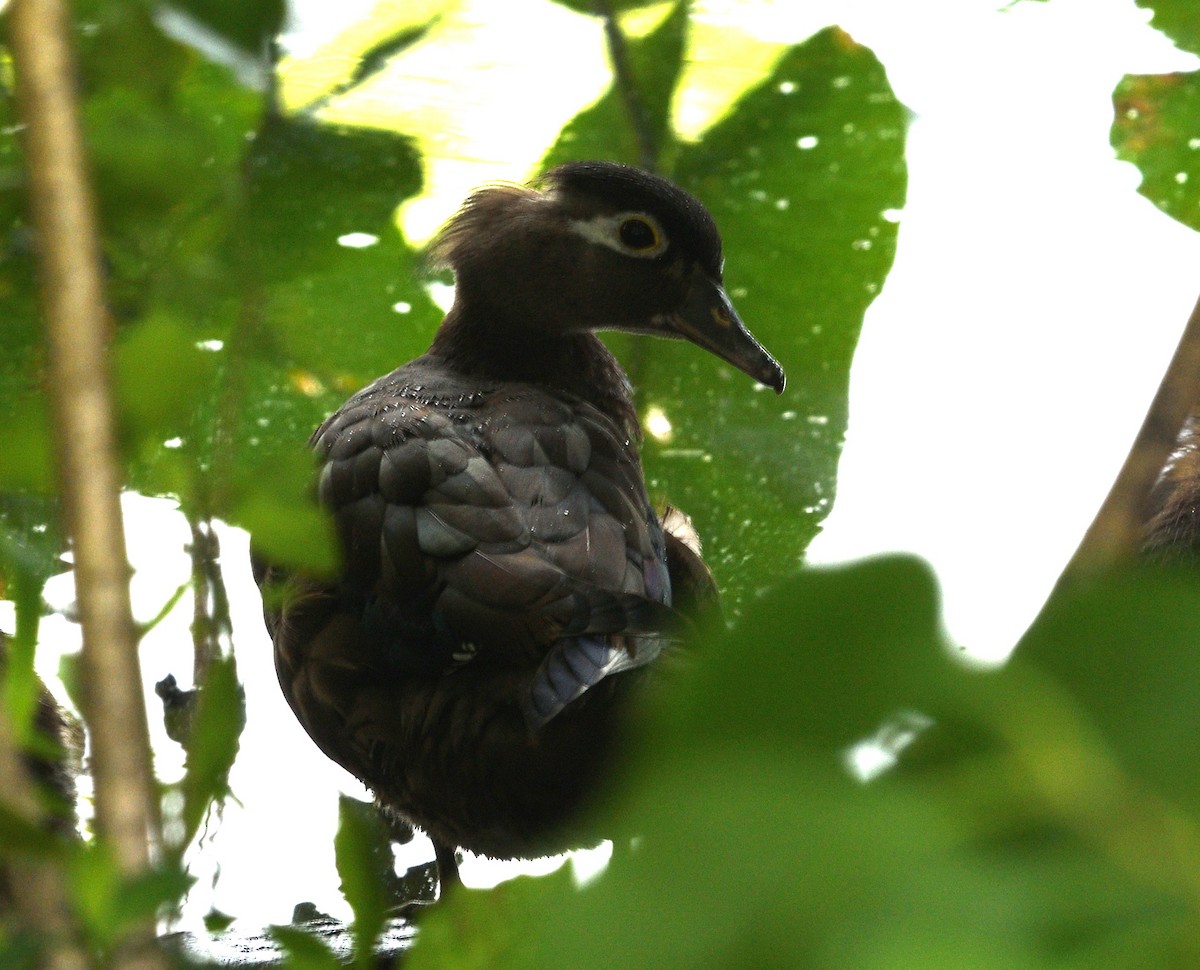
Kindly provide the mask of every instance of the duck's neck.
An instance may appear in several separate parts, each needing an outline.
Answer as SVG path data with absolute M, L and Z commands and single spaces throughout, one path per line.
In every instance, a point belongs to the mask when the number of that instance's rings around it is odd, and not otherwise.
M 628 378 L 617 360 L 598 338 L 590 332 L 550 333 L 509 325 L 493 316 L 474 313 L 456 302 L 436 334 L 429 353 L 444 360 L 461 373 L 491 381 L 511 381 L 541 385 L 582 398 L 617 420 L 631 437 L 637 437 L 639 428 Z

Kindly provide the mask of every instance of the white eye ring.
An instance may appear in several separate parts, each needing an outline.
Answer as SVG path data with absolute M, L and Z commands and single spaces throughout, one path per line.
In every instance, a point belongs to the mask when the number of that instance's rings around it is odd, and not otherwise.
M 584 220 L 574 220 L 569 223 L 570 229 L 591 242 L 605 246 L 621 254 L 637 258 L 652 259 L 662 255 L 668 248 L 669 242 L 666 235 L 657 219 L 648 213 L 637 211 L 632 211 L 611 215 L 603 215 Z M 634 245 L 626 241 L 629 236 L 648 229 L 653 239 L 647 246 Z

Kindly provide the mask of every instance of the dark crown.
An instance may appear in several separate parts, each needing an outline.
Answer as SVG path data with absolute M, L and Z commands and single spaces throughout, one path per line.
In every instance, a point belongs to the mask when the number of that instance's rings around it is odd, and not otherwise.
M 715 222 L 703 204 L 692 195 L 661 176 L 618 163 L 598 161 L 565 163 L 548 172 L 541 181 L 546 187 L 567 196 L 592 198 L 616 210 L 646 211 L 661 220 L 677 251 L 687 251 L 713 278 L 720 279 L 722 259 L 722 243 Z

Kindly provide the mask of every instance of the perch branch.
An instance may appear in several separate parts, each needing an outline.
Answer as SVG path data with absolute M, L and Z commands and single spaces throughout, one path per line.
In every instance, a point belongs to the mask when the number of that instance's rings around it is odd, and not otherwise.
M 1126 459 L 1106 498 L 1058 582 L 1056 590 L 1077 580 L 1132 564 L 1137 560 L 1142 546 L 1151 490 L 1176 445 L 1179 433 L 1191 409 L 1200 403 L 1200 304 L 1199 300 L 1190 316 L 1175 352 Z
M 120 507 L 120 475 L 116 449 L 108 348 L 111 326 L 104 300 L 96 219 L 89 189 L 74 81 L 76 75 L 67 12 L 61 0 L 12 0 L 9 11 L 10 41 L 25 132 L 28 190 L 38 248 L 49 359 L 48 379 L 58 456 L 58 472 L 67 528 L 73 543 L 75 582 L 83 635 L 82 669 L 86 719 L 91 736 L 97 827 L 124 873 L 133 875 L 149 868 L 151 844 L 157 843 L 155 793 L 137 650 L 137 636 L 129 596 L 129 574 Z M 153 940 L 153 921 L 139 928 L 119 963 L 120 967 L 160 966 L 156 949 L 140 946 Z

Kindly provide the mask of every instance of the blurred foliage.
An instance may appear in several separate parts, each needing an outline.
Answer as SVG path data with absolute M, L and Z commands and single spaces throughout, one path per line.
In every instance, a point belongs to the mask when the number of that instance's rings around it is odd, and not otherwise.
M 335 970 L 342 965 L 335 953 L 316 936 L 291 925 L 279 925 L 270 928 L 270 935 L 279 945 L 285 957 L 287 967 L 291 970 Z
M 415 970 L 438 966 L 540 967 L 577 966 L 880 968 L 1194 966 L 1200 957 L 1200 829 L 1192 794 L 1197 743 L 1194 680 L 1170 661 L 1200 635 L 1192 577 L 1126 576 L 1055 603 L 1009 669 L 988 674 L 968 669 L 950 655 L 940 630 L 935 582 L 920 562 L 896 556 L 844 568 L 808 570 L 776 586 L 737 630 L 715 643 L 674 696 L 647 717 L 626 783 L 605 808 L 602 821 L 619 846 L 610 867 L 596 883 L 574 893 L 567 880 L 520 880 L 491 893 L 464 893 L 428 915 L 410 965 Z M 1157 724 L 1118 741 L 1105 730 L 1148 713 L 1154 692 L 1101 690 L 1107 712 L 1088 702 L 1089 684 L 1123 676 L 1131 660 L 1155 683 L 1179 676 L 1191 700 L 1148 718 Z M 860 743 L 899 761 L 891 771 L 865 785 L 840 763 Z M 1111 644 L 1153 643 L 1149 654 L 1115 662 L 1096 636 Z M 898 720 L 918 727 L 889 732 Z
M 745 321 L 788 370 L 789 391 L 777 400 L 693 347 L 618 335 L 610 339 L 636 383 L 641 408 L 662 411 L 673 430 L 645 444 L 651 491 L 692 514 L 738 622 L 639 722 L 626 773 L 597 814 L 618 845 L 612 865 L 593 885 L 577 890 L 566 873 L 458 895 L 424 917 L 411 966 L 1006 967 L 1195 966 L 1200 958 L 1200 794 L 1193 776 L 1199 738 L 1194 577 L 1144 573 L 1069 591 L 1049 607 L 1007 669 L 985 674 L 957 663 L 940 631 L 937 587 L 925 567 L 906 557 L 796 573 L 804 550 L 830 506 L 846 417 L 849 368 L 863 314 L 890 270 L 905 193 L 905 114 L 874 55 L 835 26 L 785 50 L 696 141 L 678 136 L 672 115 L 691 56 L 692 5 L 675 0 L 645 33 L 625 39 L 629 74 L 567 122 L 542 164 L 589 156 L 637 162 L 649 144 L 658 167 L 706 201 L 725 236 L 728 287 Z M 419 254 L 396 226 L 397 205 L 422 193 L 432 161 L 414 147 L 427 132 L 342 127 L 323 120 L 325 106 L 439 41 L 428 27 L 452 2 L 384 8 L 326 49 L 283 65 L 288 76 L 320 75 L 291 112 L 233 69 L 260 58 L 282 19 L 282 3 L 190 0 L 175 6 L 210 33 L 203 52 L 167 33 L 159 6 L 139 0 L 83 0 L 75 5 L 83 111 L 104 235 L 124 456 L 131 488 L 178 498 L 186 513 L 243 524 L 269 557 L 319 570 L 335 565 L 327 522 L 310 500 L 309 431 L 353 390 L 425 350 L 440 316 L 419 276 Z M 18 607 L 14 657 L 29 670 L 45 578 L 62 568 L 42 373 L 33 256 L 10 71 L 0 81 L 0 580 Z M 190 882 L 179 860 L 227 789 L 243 713 L 232 661 L 215 664 L 196 711 L 185 776 L 167 801 L 171 851 L 149 877 L 124 883 L 102 843 L 64 843 L 0 807 L 0 857 L 35 856 L 67 873 L 77 918 L 93 951 L 105 953 L 141 915 L 171 910 Z M 1118 90 L 1114 146 L 1144 171 L 1143 192 L 1173 216 L 1200 228 L 1196 76 L 1128 77 Z M 344 801 L 336 850 L 360 965 L 365 965 L 395 886 L 388 845 L 370 806 Z M 269 930 L 291 966 L 329 970 L 341 957 L 312 933 L 283 925 Z M 1197 51 L 1200 21 L 1191 2 L 1158 0 L 1154 23 Z M 6 711 L 28 720 L 28 689 L 19 676 L 5 684 Z M 24 952 L 25 942 L 0 936 L 0 961 Z M 327 56 L 356 41 L 359 59 Z M 599 5 L 562 0 L 591 17 Z
M 1143 175 L 1139 191 L 1163 211 L 1193 229 L 1200 229 L 1200 71 L 1159 75 L 1126 75 L 1114 93 L 1114 120 L 1111 139 L 1119 157 L 1136 165 Z M 1200 8 L 1188 0 L 1139 0 L 1139 5 L 1154 10 L 1152 24 L 1165 32 L 1179 47 L 1200 55 Z

